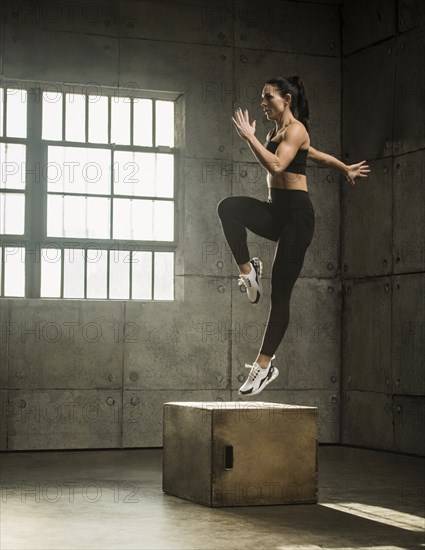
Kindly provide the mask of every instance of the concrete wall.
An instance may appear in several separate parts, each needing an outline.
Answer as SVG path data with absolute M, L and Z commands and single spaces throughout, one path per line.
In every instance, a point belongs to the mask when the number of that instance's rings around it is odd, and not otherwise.
M 267 295 L 257 309 L 252 307 L 237 286 L 236 269 L 223 237 L 215 207 L 221 198 L 243 192 L 265 200 L 267 195 L 265 174 L 231 124 L 230 117 L 236 106 L 247 107 L 256 122 L 261 141 L 272 126 L 265 121 L 259 104 L 264 79 L 280 74 L 300 74 L 304 80 L 311 108 L 312 145 L 340 157 L 340 10 L 337 2 L 171 1 L 106 1 L 6 2 L 3 20 L 2 75 L 8 79 L 126 86 L 183 93 L 183 110 L 178 205 L 181 223 L 176 261 L 180 300 L 173 302 L 105 302 L 58 300 L 2 300 L 3 352 L 1 366 L 2 409 L 5 420 L 1 443 L 3 449 L 33 449 L 161 446 L 162 442 L 162 405 L 164 401 L 238 399 L 237 390 L 246 376 L 245 363 L 255 360 L 270 304 Z M 308 171 L 309 190 L 316 209 L 316 233 L 293 296 L 291 324 L 275 361 L 282 374 L 271 389 L 262 393 L 262 400 L 314 405 L 321 407 L 320 441 L 335 442 L 339 439 L 340 332 L 339 225 L 340 179 L 337 173 L 311 166 Z M 274 245 L 250 234 L 251 255 L 261 254 L 266 264 L 265 287 L 267 292 Z
M 258 105 L 263 80 L 278 74 L 300 74 L 305 82 L 311 109 L 311 144 L 350 163 L 366 159 L 373 172 L 353 188 L 335 172 L 308 166 L 308 185 L 316 213 L 316 232 L 292 298 L 290 326 L 275 360 L 282 376 L 260 396 L 262 400 L 320 406 L 320 441 L 424 454 L 423 438 L 419 437 L 424 420 L 424 311 L 425 307 L 424 82 L 424 3 L 419 0 L 381 0 L 343 3 L 341 15 L 338 2 L 240 1 L 20 1 L 2 3 L 1 75 L 4 79 L 136 87 L 182 93 L 181 143 L 178 205 L 181 222 L 176 260 L 179 301 L 169 303 L 2 299 L 0 303 L 1 337 L 0 371 L 1 449 L 51 449 L 161 446 L 162 442 L 162 405 L 163 401 L 238 399 L 237 390 L 246 376 L 244 362 L 252 362 L 258 349 L 269 306 L 267 297 L 254 309 L 236 285 L 236 270 L 225 243 L 215 210 L 219 200 L 232 193 L 266 198 L 265 174 L 229 122 L 235 107 L 247 107 L 257 122 L 257 135 L 261 140 L 271 126 L 265 122 Z M 251 251 L 266 261 L 266 292 L 274 244 L 249 234 Z
M 342 138 L 342 155 L 347 163 L 368 160 L 372 170 L 369 180 L 360 180 L 355 188 L 343 187 L 341 216 L 342 232 L 343 331 L 342 335 L 341 412 L 342 443 L 425 455 L 423 431 L 425 406 L 424 354 L 425 328 L 425 186 L 425 49 L 424 38 L 425 8 L 423 2 L 407 0 L 372 2 L 345 2 L 342 8 L 343 97 Z

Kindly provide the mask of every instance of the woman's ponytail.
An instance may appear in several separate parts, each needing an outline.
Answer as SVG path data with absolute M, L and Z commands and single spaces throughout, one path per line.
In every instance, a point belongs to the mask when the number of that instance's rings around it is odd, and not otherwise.
M 296 107 L 297 113 L 296 118 L 302 122 L 306 128 L 307 132 L 309 130 L 308 126 L 309 116 L 309 109 L 308 102 L 306 97 L 305 90 L 302 80 L 299 76 L 292 76 L 291 80 L 298 90 L 298 99 Z

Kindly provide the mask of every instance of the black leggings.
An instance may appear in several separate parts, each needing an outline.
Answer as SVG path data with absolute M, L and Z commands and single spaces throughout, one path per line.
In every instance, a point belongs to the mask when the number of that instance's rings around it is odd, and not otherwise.
M 220 201 L 217 208 L 225 236 L 237 264 L 239 265 L 249 262 L 250 258 L 248 249 L 246 228 L 258 235 L 278 243 L 273 260 L 271 280 L 271 300 L 269 316 L 260 351 L 260 353 L 272 357 L 283 338 L 289 323 L 291 294 L 296 281 L 301 271 L 306 251 L 312 241 L 315 224 L 315 216 L 313 207 L 308 191 L 271 188 L 268 202 L 245 196 L 230 196 Z

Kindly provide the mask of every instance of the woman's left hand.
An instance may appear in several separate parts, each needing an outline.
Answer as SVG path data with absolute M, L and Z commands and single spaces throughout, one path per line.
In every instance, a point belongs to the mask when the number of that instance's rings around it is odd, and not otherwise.
M 239 108 L 235 112 L 235 118 L 231 116 L 231 118 L 238 133 L 243 139 L 247 140 L 251 136 L 255 135 L 256 125 L 256 121 L 254 120 L 251 125 L 249 122 L 248 110 L 246 108 L 244 112 Z

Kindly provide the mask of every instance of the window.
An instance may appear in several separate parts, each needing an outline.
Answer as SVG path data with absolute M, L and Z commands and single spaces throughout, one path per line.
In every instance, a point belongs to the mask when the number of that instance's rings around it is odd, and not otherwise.
M 174 300 L 174 257 L 176 245 L 176 150 L 174 140 L 175 101 L 171 99 L 152 98 L 142 94 L 90 93 L 86 90 L 66 90 L 52 85 L 24 90 L 14 86 L 0 88 L 0 161 L 1 171 L 0 194 L 0 286 L 1 296 L 60 298 Z

